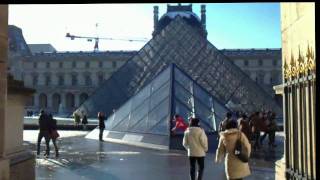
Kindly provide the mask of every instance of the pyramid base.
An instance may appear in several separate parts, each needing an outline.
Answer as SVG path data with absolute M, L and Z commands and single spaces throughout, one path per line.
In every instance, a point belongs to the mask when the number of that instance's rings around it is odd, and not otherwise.
M 112 131 L 104 130 L 103 136 L 103 140 L 109 142 L 122 144 L 131 145 L 139 147 L 149 148 L 153 149 L 162 150 L 169 150 L 169 136 L 163 135 L 135 133 Z M 96 128 L 86 136 L 87 137 L 85 138 L 98 140 L 99 138 L 99 130 L 100 129 Z
M 114 131 L 104 130 L 103 136 L 103 140 L 109 142 L 122 144 L 135 146 L 140 147 L 149 148 L 159 150 L 185 150 L 185 149 L 182 144 L 183 138 L 183 134 L 169 135 L 146 134 L 140 133 L 134 133 Z M 211 134 L 207 134 L 208 140 L 208 144 L 209 148 L 208 152 L 215 152 L 216 149 L 218 145 L 218 138 L 217 133 L 209 133 Z M 100 129 L 96 128 L 85 137 L 89 139 L 99 140 L 99 130 Z

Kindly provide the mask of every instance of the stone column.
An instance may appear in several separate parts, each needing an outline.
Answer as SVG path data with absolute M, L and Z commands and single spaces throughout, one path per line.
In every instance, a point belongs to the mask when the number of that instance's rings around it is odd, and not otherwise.
M 8 5 L 0 5 L 0 179 L 3 180 L 8 180 L 9 178 L 9 161 L 4 157 L 5 145 L 5 123 L 6 115 L 5 117 L 6 112 L 7 92 L 7 68 L 6 61 L 7 63 L 8 33 Z

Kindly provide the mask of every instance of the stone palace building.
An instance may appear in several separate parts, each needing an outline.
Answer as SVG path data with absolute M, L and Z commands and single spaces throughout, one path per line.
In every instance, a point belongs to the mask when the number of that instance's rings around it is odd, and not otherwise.
M 9 34 L 9 72 L 13 75 L 15 79 L 24 81 L 25 86 L 35 88 L 36 92 L 33 97 L 29 99 L 26 107 L 26 111 L 38 112 L 41 108 L 56 114 L 69 114 L 82 104 L 97 88 L 128 60 L 135 55 L 138 51 L 111 51 L 89 52 L 57 52 L 53 46 L 49 44 L 27 44 L 23 36 L 22 30 L 18 27 L 9 24 L 8 36 Z M 280 105 L 282 104 L 282 97 L 277 97 L 272 87 L 282 82 L 281 59 L 281 49 L 253 49 L 221 49 L 221 52 L 230 59 L 248 75 L 253 80 L 257 83 L 270 94 L 270 98 L 275 98 Z M 154 16 L 158 17 L 157 11 L 155 8 Z

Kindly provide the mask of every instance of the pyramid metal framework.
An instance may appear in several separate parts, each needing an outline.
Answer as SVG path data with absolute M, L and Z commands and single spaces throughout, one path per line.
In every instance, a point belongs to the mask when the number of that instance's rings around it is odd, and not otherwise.
M 152 145 L 161 146 L 166 149 L 170 149 L 171 136 L 170 129 L 174 126 L 174 122 L 171 121 L 174 114 L 179 114 L 186 122 L 191 117 L 199 117 L 201 126 L 207 133 L 215 132 L 220 122 L 226 113 L 230 110 L 226 107 L 208 92 L 200 86 L 189 76 L 174 64 L 171 64 L 157 76 L 147 85 L 127 101 L 107 119 L 105 123 L 106 127 L 106 131 L 104 139 L 115 139 L 127 143 L 142 143 Z M 88 135 L 87 138 L 98 139 L 98 127 Z M 175 135 L 182 135 L 183 131 L 176 130 Z
M 174 63 L 193 78 L 198 84 L 224 104 L 236 106 L 230 106 L 230 109 L 236 108 L 246 112 L 250 112 L 263 109 L 275 111 L 278 115 L 282 113 L 281 107 L 257 84 L 252 80 L 238 67 L 222 53 L 195 29 L 179 16 L 177 16 L 158 34 L 152 39 L 117 71 L 98 88 L 96 92 L 87 99 L 78 109 L 85 112 L 91 117 L 96 117 L 98 111 L 102 111 L 111 114 L 113 110 L 118 108 L 131 97 L 136 94 L 169 64 Z

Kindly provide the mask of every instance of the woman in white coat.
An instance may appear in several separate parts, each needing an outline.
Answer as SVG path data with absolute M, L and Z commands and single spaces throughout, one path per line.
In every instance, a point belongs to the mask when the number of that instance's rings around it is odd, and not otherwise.
M 226 130 L 221 132 L 218 147 L 216 153 L 216 157 L 215 161 L 218 162 L 223 162 L 223 158 L 226 154 L 225 161 L 225 170 L 228 180 L 240 180 L 245 177 L 250 175 L 251 174 L 250 169 L 248 163 L 245 163 L 238 159 L 238 157 L 234 155 L 235 146 L 237 141 L 239 137 L 241 139 L 242 145 L 247 151 L 249 158 L 250 156 L 251 150 L 251 146 L 246 136 L 242 132 L 237 129 L 237 122 L 235 121 L 229 121 L 226 126 Z
M 198 173 L 197 180 L 201 180 L 202 178 L 204 167 L 204 160 L 206 153 L 208 149 L 208 142 L 207 137 L 204 131 L 199 125 L 199 119 L 197 118 L 191 118 L 189 124 L 191 125 L 186 130 L 184 134 L 183 142 L 183 146 L 184 146 L 186 150 L 187 148 L 190 165 L 190 176 L 191 180 L 196 180 L 196 175 L 195 173 L 196 161 L 198 165 Z

